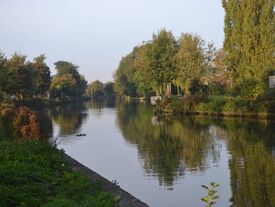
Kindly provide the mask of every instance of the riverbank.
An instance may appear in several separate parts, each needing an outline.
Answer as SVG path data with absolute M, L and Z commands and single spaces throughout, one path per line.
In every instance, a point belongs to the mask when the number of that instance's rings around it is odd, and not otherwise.
M 61 206 L 71 207 L 76 206 L 114 207 L 112 206 L 126 207 L 130 206 L 137 207 L 146 207 L 148 206 L 139 201 L 129 194 L 79 163 L 68 156 L 62 151 L 58 150 L 44 141 L 38 140 L 14 142 L 1 141 L 0 146 L 0 160 L 1 164 L 0 169 L 0 198 L 1 196 L 0 206 L 42 206 L 46 207 Z
M 208 97 L 190 97 L 183 99 L 176 97 L 167 97 L 162 100 L 157 106 L 155 110 L 157 114 L 170 114 L 193 115 L 201 115 L 219 117 L 230 117 L 243 118 L 266 119 L 275 119 L 275 100 L 271 99 L 265 100 L 250 101 L 237 97 L 211 96 Z
M 116 198 L 119 198 L 117 203 L 118 207 L 148 207 L 148 205 L 144 203 L 127 192 L 121 188 L 115 183 L 111 182 L 105 178 L 95 172 L 82 164 L 66 154 L 64 154 L 64 158 L 70 165 L 71 166 L 73 171 L 83 174 L 89 178 L 92 182 L 100 182 L 102 185 L 103 190 L 110 193 L 110 194 Z

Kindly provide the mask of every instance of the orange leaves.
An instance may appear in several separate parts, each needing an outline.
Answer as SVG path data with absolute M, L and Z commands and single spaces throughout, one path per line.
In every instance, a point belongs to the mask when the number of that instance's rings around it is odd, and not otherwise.
M 15 131 L 17 132 L 18 138 L 23 140 L 27 140 L 35 138 L 39 138 L 40 134 L 40 127 L 38 115 L 36 112 L 32 111 L 27 107 L 18 107 L 20 108 L 16 109 L 13 121 L 13 126 Z

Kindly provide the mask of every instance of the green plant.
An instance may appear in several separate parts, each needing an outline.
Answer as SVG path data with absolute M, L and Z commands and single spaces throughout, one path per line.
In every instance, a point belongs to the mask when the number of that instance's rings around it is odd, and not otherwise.
M 63 152 L 58 150 L 50 145 L 46 142 L 41 140 L 30 140 L 28 141 L 12 142 L 4 141 L 0 142 L 0 199 L 0 207 L 12 206 L 35 206 L 50 207 L 59 206 L 74 207 L 78 206 L 83 207 L 109 207 L 115 205 L 115 198 L 103 190 L 101 183 L 92 181 L 80 173 L 73 172 L 68 162 L 65 161 Z
M 220 197 L 217 194 L 217 190 L 215 190 L 219 187 L 219 183 L 212 182 L 211 181 L 210 186 L 202 185 L 201 187 L 207 190 L 207 195 L 201 198 L 201 200 L 207 205 L 204 207 L 211 207 L 215 205 L 213 204 L 217 203 L 215 201 Z

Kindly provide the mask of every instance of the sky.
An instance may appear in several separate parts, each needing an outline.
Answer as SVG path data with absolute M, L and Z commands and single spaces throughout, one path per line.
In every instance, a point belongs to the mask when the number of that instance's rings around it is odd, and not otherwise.
M 89 82 L 97 79 L 104 82 L 113 80 L 113 74 L 117 67 L 121 58 L 130 52 L 137 45 L 152 38 L 152 34 L 163 28 L 172 32 L 177 37 L 186 32 L 195 33 L 199 35 L 207 42 L 213 41 L 217 48 L 222 47 L 224 35 L 223 30 L 224 11 L 221 4 L 221 0 L 0 0 L 0 51 L 5 53 L 8 58 L 15 52 L 26 55 L 30 61 L 35 57 L 41 54 L 45 54 L 47 58 L 46 61 L 54 75 L 55 71 L 53 63 L 59 60 L 63 60 L 71 62 L 79 66 L 79 72 L 84 75 Z

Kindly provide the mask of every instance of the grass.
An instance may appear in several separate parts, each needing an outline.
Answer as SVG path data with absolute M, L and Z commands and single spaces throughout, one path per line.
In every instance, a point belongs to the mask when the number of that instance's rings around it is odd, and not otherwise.
M 73 207 L 77 206 L 84 207 L 110 207 L 115 206 L 115 200 L 110 194 L 103 191 L 101 187 L 100 183 L 91 181 L 81 174 L 73 172 L 63 158 L 63 152 L 58 150 L 47 143 L 39 140 L 33 140 L 35 141 L 15 142 L 10 142 L 4 141 L 0 142 L 0 207 L 6 207 L 15 206 L 30 207 L 34 206 L 53 207 L 57 206 L 62 207 Z

